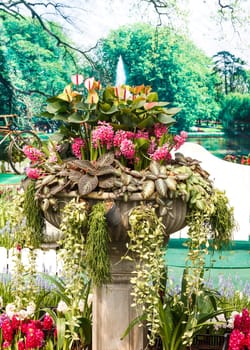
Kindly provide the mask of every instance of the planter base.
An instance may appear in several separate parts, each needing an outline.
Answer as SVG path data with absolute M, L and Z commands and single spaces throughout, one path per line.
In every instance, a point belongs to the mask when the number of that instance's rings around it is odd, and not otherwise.
M 112 282 L 109 284 L 94 289 L 93 302 L 93 329 L 92 350 L 145 350 L 146 340 L 145 328 L 136 326 L 129 333 L 123 340 L 120 339 L 128 325 L 133 321 L 136 316 L 136 309 L 131 308 L 132 301 L 131 292 L 131 286 L 130 281 L 131 273 L 134 269 L 134 264 L 130 261 L 124 260 L 120 260 L 120 254 L 116 253 L 121 250 L 116 247 L 112 245 L 111 249 L 112 277 Z

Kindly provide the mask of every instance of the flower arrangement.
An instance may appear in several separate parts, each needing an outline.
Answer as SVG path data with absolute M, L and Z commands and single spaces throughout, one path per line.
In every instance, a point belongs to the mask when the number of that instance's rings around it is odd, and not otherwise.
M 179 108 L 166 108 L 167 102 L 158 101 L 158 96 L 156 92 L 152 92 L 150 86 L 140 86 L 132 87 L 125 85 L 118 87 L 109 86 L 101 90 L 101 84 L 92 78 L 85 79 L 84 84 L 82 76 L 78 75 L 72 77 L 72 83 L 65 88 L 63 93 L 48 99 L 47 111 L 41 114 L 46 117 L 62 121 L 61 127 L 56 137 L 60 144 L 68 144 L 67 156 L 73 155 L 78 159 L 82 159 L 94 161 L 108 151 L 112 151 L 122 164 L 134 169 L 139 170 L 146 168 L 151 160 L 156 160 L 162 162 L 170 161 L 172 157 L 171 150 L 176 150 L 186 141 L 187 133 L 183 131 L 178 135 L 171 135 L 168 128 L 176 121 L 171 117 L 178 112 Z M 31 161 L 41 164 L 46 158 L 45 154 L 26 145 L 24 152 Z M 57 161 L 61 146 L 57 146 L 50 154 L 48 161 L 53 162 Z M 41 169 L 27 169 L 27 175 L 32 178 L 37 178 L 41 173 Z M 80 91 L 84 85 L 86 91 Z

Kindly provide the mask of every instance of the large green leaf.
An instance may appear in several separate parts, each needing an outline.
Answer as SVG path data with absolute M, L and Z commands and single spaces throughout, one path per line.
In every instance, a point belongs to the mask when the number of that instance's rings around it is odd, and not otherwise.
M 169 115 L 162 113 L 158 114 L 157 117 L 158 121 L 166 125 L 168 125 L 172 124 L 176 122 L 176 120 Z
M 105 110 L 105 111 L 101 109 L 100 110 L 101 112 L 107 115 L 112 114 L 113 114 L 119 111 L 119 110 L 116 105 L 112 105 L 111 108 Z M 107 105 L 106 106 L 107 108 Z
M 65 333 L 66 327 L 65 320 L 64 318 L 60 318 L 58 317 L 56 321 L 57 335 L 57 350 L 61 350 L 63 348 L 65 337 Z
M 143 120 L 139 123 L 138 122 L 138 126 L 137 124 L 138 128 L 142 129 L 149 128 L 153 126 L 155 122 L 155 120 L 153 116 L 149 116 Z
M 91 344 L 92 338 L 92 328 L 91 321 L 87 318 L 84 317 L 79 319 L 81 326 L 79 329 L 80 337 L 81 338 L 84 345 L 86 345 Z
M 72 123 L 80 123 L 88 121 L 88 115 L 84 115 L 83 113 L 76 112 L 72 114 L 68 117 L 68 121 Z
M 52 102 L 47 105 L 47 111 L 50 113 L 56 113 L 60 111 L 66 111 L 67 109 L 67 105 L 66 107 L 65 103 L 61 103 L 60 101 L 54 101 L 56 102 Z
M 181 108 L 175 107 L 173 108 L 165 109 L 164 111 L 165 113 L 170 115 L 174 115 L 181 111 Z

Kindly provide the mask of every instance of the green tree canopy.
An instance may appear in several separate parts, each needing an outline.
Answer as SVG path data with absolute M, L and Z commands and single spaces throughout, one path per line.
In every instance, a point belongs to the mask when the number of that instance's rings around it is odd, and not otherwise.
M 244 93 L 249 92 L 250 83 L 248 74 L 244 66 L 246 63 L 240 58 L 235 56 L 227 51 L 221 51 L 213 56 L 214 60 L 214 66 L 213 71 L 219 75 L 221 80 L 217 87 L 223 94 L 226 94 L 236 92 Z
M 9 113 L 16 113 L 20 115 L 26 115 L 30 117 L 35 114 L 40 113 L 41 107 L 47 96 L 54 94 L 61 90 L 68 80 L 70 75 L 75 69 L 74 63 L 71 56 L 65 55 L 65 50 L 56 45 L 55 39 L 40 29 L 40 28 L 31 18 L 19 19 L 6 15 L 4 19 L 0 18 L 0 38 L 1 42 L 0 47 L 1 66 L 0 77 L 0 114 Z M 57 35 L 62 35 L 59 29 Z
M 154 27 L 144 24 L 139 24 L 131 26 L 125 26 L 116 31 L 111 32 L 107 39 L 104 39 L 96 54 L 104 69 L 108 74 L 105 82 L 115 83 L 115 70 L 119 56 L 121 55 L 125 63 L 127 70 L 127 79 L 126 83 L 130 85 L 138 85 L 143 84 L 152 86 L 153 90 L 158 91 L 160 99 L 170 101 L 173 105 L 177 105 L 183 109 L 176 117 L 178 122 L 176 125 L 178 129 L 188 129 L 194 124 L 197 119 L 214 119 L 218 116 L 219 109 L 215 99 L 214 83 L 216 78 L 211 75 L 212 71 L 212 61 L 186 37 L 175 33 L 166 27 L 161 27 L 156 31 Z M 91 72 L 95 75 L 98 72 Z
M 222 108 L 220 116 L 223 126 L 225 130 L 228 134 L 232 134 L 236 133 L 238 134 L 250 135 L 250 94 L 245 94 L 235 93 L 233 94 L 228 94 L 224 99 L 222 104 Z

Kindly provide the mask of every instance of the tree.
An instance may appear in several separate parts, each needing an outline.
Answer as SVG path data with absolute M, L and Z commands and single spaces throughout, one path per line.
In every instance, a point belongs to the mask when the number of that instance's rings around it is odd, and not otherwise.
M 74 30 L 79 30 L 80 24 L 75 25 L 77 16 L 83 19 L 91 10 L 98 11 L 98 7 L 94 1 L 88 2 L 89 1 L 71 0 L 70 3 L 66 0 L 42 0 L 44 1 L 34 0 L 31 2 L 24 0 L 13 1 L 9 0 L 0 1 L 0 17 L 7 15 L 16 18 L 25 18 L 29 17 L 33 18 L 42 29 L 56 40 L 58 45 L 63 46 L 68 52 L 76 51 L 86 60 L 93 64 L 92 58 L 89 54 L 92 48 L 80 48 L 75 44 L 58 36 L 50 26 L 48 26 L 48 22 L 53 18 L 54 26 L 59 22 L 64 27 L 70 28 Z M 169 25 L 183 27 L 185 20 L 186 8 L 190 0 L 132 0 L 126 3 L 126 6 L 130 6 L 133 12 L 138 9 L 135 16 L 137 19 L 143 12 L 143 18 L 147 17 L 146 21 L 152 24 L 153 17 L 156 25 Z M 246 10 L 248 5 L 248 0 L 218 0 L 216 6 L 220 21 L 228 22 L 229 19 L 233 27 L 238 30 L 240 25 L 247 20 Z M 107 0 L 106 2 L 111 12 L 113 4 L 119 2 L 118 0 Z M 211 0 L 196 0 L 206 2 L 208 7 L 211 7 Z M 123 6 L 123 2 L 119 4 Z
M 72 55 L 67 56 L 62 48 L 57 46 L 55 41 L 52 37 L 48 37 L 32 19 L 15 19 L 6 15 L 1 24 L 0 41 L 1 39 L 0 52 L 1 57 L 0 86 L 0 114 L 9 113 L 15 113 L 31 117 L 32 115 L 40 113 L 41 107 L 47 97 L 55 93 L 63 87 L 68 80 L 72 70 L 75 71 L 75 65 L 72 59 Z M 63 37 L 58 28 L 57 35 Z
M 127 79 L 127 84 L 132 85 L 141 85 L 139 84 L 151 85 L 153 90 L 158 92 L 160 99 L 171 102 L 173 106 L 178 106 L 183 109 L 176 117 L 178 121 L 176 125 L 178 129 L 183 129 L 188 130 L 195 123 L 197 119 L 216 119 L 219 111 L 219 107 L 215 101 L 214 79 L 211 75 L 211 68 L 212 64 L 211 60 L 207 57 L 185 37 L 174 33 L 173 31 L 166 27 L 160 27 L 156 32 L 154 27 L 144 24 L 122 27 L 118 30 L 111 32 L 107 39 L 104 39 L 96 52 L 96 56 L 106 71 L 110 73 L 106 81 L 110 83 L 115 83 L 115 68 L 120 54 L 126 65 L 128 74 Z
M 215 73 L 218 73 L 221 78 L 221 84 L 220 84 L 222 92 L 227 95 L 227 94 L 235 92 L 242 92 L 240 93 L 248 92 L 249 88 L 249 81 L 246 70 L 244 69 L 244 65 L 246 64 L 243 60 L 239 58 L 234 56 L 234 55 L 227 51 L 221 51 L 213 56 L 214 60 L 214 67 L 213 69 Z
M 234 93 L 232 94 L 228 94 L 224 99 L 222 104 L 222 108 L 220 113 L 220 117 L 225 131 L 229 134 L 240 134 L 246 137 L 249 137 L 250 133 L 250 94 L 244 94 Z

